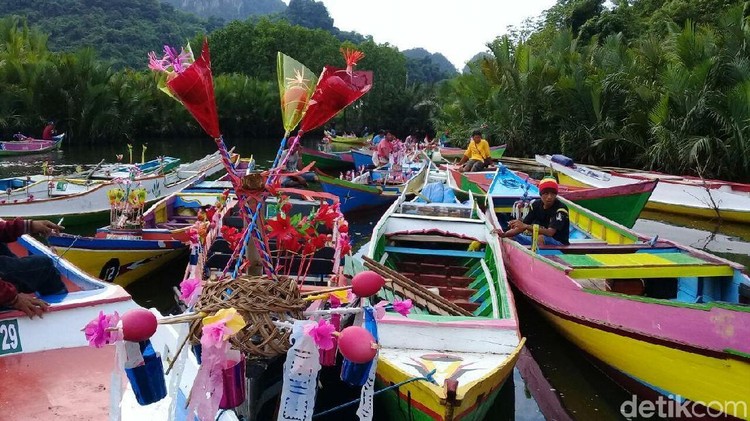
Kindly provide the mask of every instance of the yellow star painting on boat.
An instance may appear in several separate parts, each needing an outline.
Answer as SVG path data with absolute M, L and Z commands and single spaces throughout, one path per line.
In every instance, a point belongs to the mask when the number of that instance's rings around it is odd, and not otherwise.
M 433 377 L 438 384 L 442 384 L 444 380 L 458 380 L 463 374 L 475 369 L 468 367 L 473 363 L 464 364 L 461 357 L 449 354 L 437 353 L 420 355 L 419 360 L 412 358 L 413 364 L 406 364 L 414 367 L 424 377 L 433 370 L 435 370 Z

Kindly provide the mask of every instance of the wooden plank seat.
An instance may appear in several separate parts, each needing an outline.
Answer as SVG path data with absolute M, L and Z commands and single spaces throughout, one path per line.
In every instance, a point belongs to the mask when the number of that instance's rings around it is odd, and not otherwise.
M 689 254 L 676 252 L 663 252 L 661 253 L 605 253 L 579 254 L 560 254 L 545 256 L 549 259 L 573 269 L 569 275 L 574 278 L 594 278 L 617 279 L 642 278 L 660 278 L 702 276 L 733 276 L 733 269 L 728 265 L 718 261 L 708 261 Z
M 416 272 L 400 272 L 406 277 L 426 287 L 439 287 L 466 288 L 473 282 L 473 278 L 462 276 L 449 276 L 446 274 L 428 274 Z
M 467 268 L 463 266 L 441 263 L 422 262 L 412 261 L 404 261 L 395 263 L 398 269 L 403 272 L 408 272 L 430 274 L 446 274 L 449 276 L 461 276 L 466 272 Z
M 454 257 L 484 258 L 485 253 L 481 251 L 468 251 L 458 250 L 436 249 L 423 249 L 410 247 L 390 246 L 385 246 L 384 251 L 391 253 L 400 253 L 418 255 L 443 256 Z

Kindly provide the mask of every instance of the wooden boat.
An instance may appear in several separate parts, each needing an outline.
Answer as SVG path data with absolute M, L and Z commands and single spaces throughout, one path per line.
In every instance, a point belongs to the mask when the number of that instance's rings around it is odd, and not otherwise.
M 65 134 L 64 133 L 53 137 L 51 140 L 38 139 L 21 135 L 17 135 L 19 140 L 0 142 L 0 156 L 7 156 L 31 154 L 45 152 L 56 149 L 59 149 L 64 138 Z
M 373 151 L 369 149 L 365 148 L 360 148 L 358 149 L 352 149 L 351 152 L 353 158 L 355 169 L 359 170 L 363 168 L 367 169 L 375 166 L 373 162 Z
M 351 170 L 354 168 L 354 162 L 350 152 L 325 152 L 310 148 L 304 147 L 300 148 L 301 159 L 304 166 L 306 166 L 315 161 L 315 167 L 322 171 L 332 173 Z
M 570 246 L 541 246 L 535 251 L 511 239 L 502 239 L 503 256 L 513 283 L 565 337 L 588 354 L 625 387 L 647 399 L 657 399 L 661 395 L 704 411 L 700 406 L 707 405 L 714 415 L 717 411 L 748 420 L 747 402 L 750 397 L 750 340 L 750 281 L 743 266 L 695 249 L 667 240 L 643 236 L 562 198 L 568 208 L 571 225 Z M 505 228 L 509 216 L 489 211 L 494 224 Z
M 659 179 L 659 183 L 646 206 L 647 209 L 671 213 L 713 218 L 745 223 L 750 222 L 750 185 L 687 177 L 658 174 L 635 173 L 630 175 L 616 172 L 607 172 L 581 165 L 567 166 L 554 162 L 551 155 L 537 155 L 536 159 L 538 163 L 555 170 L 561 183 L 570 185 L 604 187 L 628 185 L 647 179 Z
M 525 341 L 519 333 L 514 299 L 508 283 L 497 237 L 491 234 L 492 227 L 473 204 L 407 202 L 403 194 L 388 210 L 374 228 L 366 265 L 376 270 L 384 265 L 390 280 L 381 292 L 383 299 L 411 299 L 416 309 L 407 317 L 388 312 L 378 323 L 379 349 L 376 384 L 382 387 L 425 375 L 435 368 L 434 383 L 425 381 L 413 382 L 382 393 L 389 419 L 418 420 L 482 420 L 497 397 L 500 389 L 511 373 Z
M 444 146 L 439 148 L 440 155 L 445 159 L 461 159 L 467 149 L 463 148 L 447 147 Z M 490 154 L 492 159 L 497 160 L 501 159 L 506 149 L 506 145 L 502 144 L 504 145 L 490 146 Z
M 349 212 L 388 205 L 397 199 L 403 192 L 414 193 L 424 184 L 428 170 L 430 164 L 424 163 L 417 170 L 411 169 L 412 173 L 399 171 L 391 172 L 389 168 L 368 171 L 356 177 L 351 181 L 319 174 L 320 183 L 324 191 L 339 197 L 342 212 Z
M 336 143 L 355 144 L 359 145 L 367 143 L 371 141 L 373 137 L 373 135 L 368 136 L 364 137 L 348 136 L 331 136 L 329 132 L 325 132 L 326 136 L 331 139 L 331 141 Z
M 55 255 L 41 243 L 29 236 L 23 236 L 10 247 L 17 255 L 38 254 L 49 256 L 54 262 L 69 289 L 69 294 L 41 297 L 51 304 L 43 319 L 32 320 L 19 311 L 0 310 L 0 372 L 5 381 L 0 382 L 0 395 L 2 399 L 2 419 L 23 420 L 54 418 L 60 420 L 109 419 L 110 381 L 116 364 L 114 347 L 99 349 L 89 347 L 81 328 L 101 312 L 110 314 L 116 311 L 120 314 L 137 306 L 121 286 L 104 283 L 90 276 L 66 260 Z M 86 375 L 78 375 L 83 369 Z
M 605 188 L 586 188 L 567 186 L 560 186 L 559 194 L 569 200 L 627 227 L 632 227 L 635 223 L 657 184 L 658 180 L 650 180 L 628 185 Z M 448 182 L 459 198 L 465 199 L 470 191 L 480 198 L 484 196 L 488 190 L 492 189 L 497 197 L 502 195 L 505 188 L 503 182 L 516 184 L 528 182 L 534 186 L 529 188 L 529 197 L 538 198 L 539 194 L 537 189 L 538 181 L 525 174 L 509 170 L 506 166 L 494 172 L 461 173 L 450 167 Z M 496 177 L 500 177 L 500 181 L 493 185 L 493 181 Z M 512 199 L 517 197 L 511 194 Z
M 5 218 L 15 217 L 49 219 L 65 216 L 67 224 L 75 223 L 109 211 L 110 205 L 107 192 L 117 184 L 112 181 L 58 178 L 39 180 L 24 187 L 8 191 L 4 195 L 0 195 L 0 217 Z M 147 190 L 147 202 L 154 201 L 180 190 L 217 172 L 223 168 L 220 156 L 217 152 L 194 162 L 180 165 L 176 170 L 166 174 L 152 175 L 137 179 L 138 184 Z
M 134 170 L 140 176 L 166 173 L 175 170 L 180 164 L 180 159 L 172 157 L 167 156 L 136 164 L 122 164 L 120 163 L 107 165 L 92 172 L 88 177 L 95 179 L 99 179 L 128 178 Z

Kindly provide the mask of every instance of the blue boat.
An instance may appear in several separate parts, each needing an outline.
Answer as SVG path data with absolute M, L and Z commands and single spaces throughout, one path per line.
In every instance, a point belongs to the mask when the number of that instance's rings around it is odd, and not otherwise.
M 338 196 L 340 200 L 340 210 L 345 213 L 388 205 L 393 202 L 405 191 L 410 193 L 419 191 L 425 182 L 429 167 L 429 163 L 425 163 L 415 171 L 411 175 L 405 183 L 393 184 L 388 182 L 389 178 L 393 179 L 398 175 L 403 176 L 403 173 L 395 174 L 388 169 L 368 171 L 350 181 L 323 175 L 319 175 L 321 185 L 324 191 Z
M 510 213 L 515 202 L 521 199 L 529 202 L 540 197 L 538 188 L 526 179 L 520 177 L 515 172 L 500 164 L 497 169 L 493 180 L 488 190 L 488 194 L 492 196 L 496 212 L 501 212 Z
M 372 168 L 374 167 L 373 160 L 373 151 L 366 149 L 352 149 L 351 153 L 354 163 L 354 165 L 357 170 Z

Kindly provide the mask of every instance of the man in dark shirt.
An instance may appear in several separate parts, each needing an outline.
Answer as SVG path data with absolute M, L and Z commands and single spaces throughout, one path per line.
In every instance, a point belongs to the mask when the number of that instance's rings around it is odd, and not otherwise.
M 552 178 L 544 178 L 539 185 L 541 198 L 533 201 L 529 212 L 523 220 L 514 220 L 509 223 L 509 230 L 498 233 L 502 237 L 512 237 L 516 236 L 516 240 L 523 244 L 530 245 L 532 241 L 530 236 L 521 233 L 531 228 L 535 225 L 539 225 L 540 240 L 546 245 L 569 245 L 569 220 L 567 207 L 557 199 L 558 183 Z

